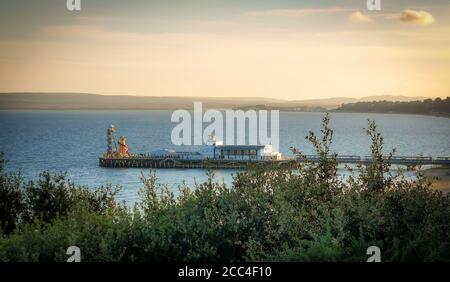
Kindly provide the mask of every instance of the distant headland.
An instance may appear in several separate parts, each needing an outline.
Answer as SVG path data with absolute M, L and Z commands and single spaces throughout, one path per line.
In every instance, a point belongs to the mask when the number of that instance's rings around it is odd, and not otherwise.
M 321 99 L 297 100 L 288 100 L 257 97 L 192 97 L 170 96 L 143 96 L 121 95 L 104 95 L 84 93 L 0 93 L 0 110 L 160 110 L 191 109 L 195 101 L 202 101 L 205 108 L 210 108 L 223 109 L 227 108 L 254 109 L 277 109 L 281 111 L 325 111 L 337 109 L 344 104 L 363 102 L 383 101 L 396 102 L 406 102 L 417 101 L 427 99 L 424 97 L 414 97 L 387 95 L 377 96 L 369 96 L 361 98 L 340 97 Z
M 349 112 L 372 113 L 390 113 L 413 114 L 435 115 L 440 116 L 450 117 L 450 97 L 446 97 L 445 99 L 438 98 L 434 99 L 426 99 L 422 101 L 405 101 L 401 102 L 385 101 L 360 102 L 354 103 L 344 104 L 335 110 L 337 112 Z

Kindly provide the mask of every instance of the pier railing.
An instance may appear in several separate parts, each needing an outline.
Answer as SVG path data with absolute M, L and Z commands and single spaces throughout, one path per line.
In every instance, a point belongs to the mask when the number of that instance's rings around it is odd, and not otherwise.
M 234 169 L 239 168 L 245 168 L 254 165 L 262 164 L 275 165 L 284 165 L 294 163 L 316 162 L 320 160 L 320 157 L 316 155 L 310 155 L 291 157 L 286 157 L 280 160 L 264 159 L 253 160 L 245 159 L 214 159 L 182 158 L 175 156 L 156 156 L 140 155 L 127 158 L 99 158 L 99 165 L 103 167 L 114 168 L 204 168 L 230 168 Z M 435 157 L 413 156 L 396 156 L 390 157 L 384 156 L 384 160 L 390 159 L 390 163 L 398 165 L 412 166 L 427 165 L 441 165 L 450 166 L 450 157 Z M 363 157 L 359 156 L 345 155 L 341 155 L 336 157 L 337 163 L 358 164 L 362 164 L 366 165 L 373 162 L 372 158 L 367 156 Z
M 438 157 L 416 156 L 391 156 L 393 157 L 384 156 L 383 160 L 387 161 L 388 159 L 392 164 L 417 165 L 450 165 L 450 157 Z M 360 163 L 365 164 L 373 162 L 372 158 L 369 156 L 360 157 L 362 156 L 341 155 L 336 157 L 337 163 Z M 307 155 L 305 156 L 301 156 L 296 158 L 297 161 L 304 162 L 313 162 L 318 161 L 320 157 L 316 155 Z

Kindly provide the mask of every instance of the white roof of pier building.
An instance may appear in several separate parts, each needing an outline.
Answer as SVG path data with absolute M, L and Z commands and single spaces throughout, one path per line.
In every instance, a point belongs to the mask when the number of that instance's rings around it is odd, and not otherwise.
M 215 149 L 226 150 L 260 150 L 265 148 L 265 145 L 219 145 L 215 147 L 217 148 Z
M 173 150 L 167 149 L 158 149 L 160 150 L 156 150 L 152 152 L 151 151 L 151 155 L 158 156 L 166 156 L 178 154 Z

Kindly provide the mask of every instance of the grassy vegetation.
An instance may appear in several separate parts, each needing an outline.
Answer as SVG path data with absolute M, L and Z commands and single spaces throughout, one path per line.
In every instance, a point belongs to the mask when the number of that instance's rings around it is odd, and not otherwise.
M 353 177 L 344 181 L 338 176 L 336 157 L 330 150 L 333 132 L 329 127 L 329 117 L 325 116 L 320 136 L 311 133 L 306 137 L 316 148 L 321 161 L 288 168 L 260 167 L 236 174 L 231 187 L 215 182 L 212 172 L 208 172 L 208 180 L 193 187 L 180 186 L 177 198 L 166 186 L 159 184 L 154 172 L 142 177 L 141 199 L 132 210 L 114 200 L 116 191 L 108 186 L 95 191 L 72 184 L 62 175 L 55 175 L 45 172 L 37 182 L 24 183 L 20 175 L 4 173 L 4 161 L 0 162 L 0 220 L 2 227 L 0 238 L 0 261 L 66 261 L 66 248 L 73 245 L 80 247 L 83 261 L 188 261 L 192 262 L 239 261 L 366 261 L 366 248 L 373 245 L 380 247 L 383 261 L 450 261 L 450 197 L 429 188 L 429 183 L 419 174 L 417 180 L 407 180 L 401 175 L 391 175 L 389 160 L 382 159 L 383 140 L 372 121 L 366 130 L 372 142 L 371 153 L 376 162 L 366 167 L 359 167 Z

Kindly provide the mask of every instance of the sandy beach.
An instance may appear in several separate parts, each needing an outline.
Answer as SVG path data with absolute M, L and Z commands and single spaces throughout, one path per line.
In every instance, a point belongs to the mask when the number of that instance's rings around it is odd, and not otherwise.
M 431 168 L 424 171 L 423 172 L 426 178 L 430 180 L 432 183 L 432 188 L 435 189 L 439 190 L 445 193 L 449 193 L 450 191 L 450 167 L 438 167 L 434 168 Z

